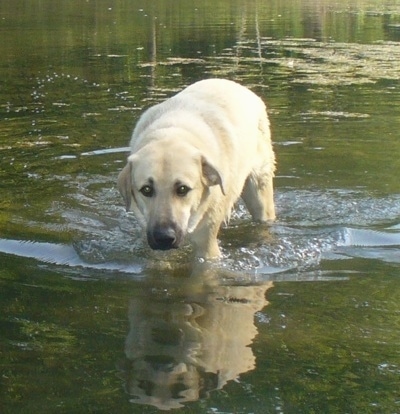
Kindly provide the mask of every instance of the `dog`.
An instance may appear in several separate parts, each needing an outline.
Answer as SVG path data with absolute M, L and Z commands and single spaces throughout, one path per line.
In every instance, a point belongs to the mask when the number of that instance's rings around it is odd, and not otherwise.
M 149 246 L 156 250 L 168 250 L 180 247 L 185 239 L 191 242 L 196 257 L 208 260 L 220 257 L 221 253 L 217 239 L 221 224 L 228 221 L 235 202 L 241 197 L 254 220 L 263 222 L 275 220 L 275 209 L 273 195 L 273 180 L 275 168 L 275 157 L 272 146 L 269 121 L 264 103 L 256 94 L 235 82 L 223 79 L 209 79 L 194 83 L 169 99 L 146 110 L 135 126 L 130 143 L 131 152 L 126 165 L 118 176 L 118 188 L 125 202 L 126 210 L 132 210 L 145 229 Z

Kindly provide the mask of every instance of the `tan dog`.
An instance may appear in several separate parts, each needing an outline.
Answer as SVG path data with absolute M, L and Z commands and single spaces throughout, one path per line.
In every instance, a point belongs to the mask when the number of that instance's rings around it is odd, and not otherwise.
M 128 212 L 131 208 L 146 230 L 148 243 L 152 249 L 166 250 L 179 247 L 186 237 L 194 246 L 196 256 L 207 259 L 220 257 L 217 235 L 221 224 L 228 219 L 235 203 L 241 195 L 253 219 L 260 221 L 274 220 L 275 216 L 273 196 L 273 181 L 275 162 L 270 136 L 269 124 L 264 102 L 248 89 L 234 82 L 221 79 L 211 79 L 195 83 L 171 98 L 147 110 L 141 117 L 134 130 L 130 144 L 131 152 L 127 164 L 118 176 L 118 187 L 125 201 Z

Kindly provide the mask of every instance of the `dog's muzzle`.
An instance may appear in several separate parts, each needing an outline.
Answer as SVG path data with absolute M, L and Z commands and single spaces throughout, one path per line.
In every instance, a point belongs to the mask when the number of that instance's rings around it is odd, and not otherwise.
M 151 230 L 147 230 L 147 237 L 149 246 L 154 250 L 168 250 L 178 248 L 180 244 L 181 240 L 181 232 L 173 227 L 169 225 L 170 226 L 156 226 Z

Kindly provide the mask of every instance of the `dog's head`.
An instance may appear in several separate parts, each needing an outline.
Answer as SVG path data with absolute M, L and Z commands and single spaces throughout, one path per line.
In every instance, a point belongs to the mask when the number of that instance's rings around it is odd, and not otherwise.
M 127 211 L 132 210 L 146 229 L 148 244 L 152 249 L 165 250 L 179 247 L 187 234 L 195 229 L 209 207 L 209 196 L 213 186 L 218 186 L 224 195 L 223 181 L 220 174 L 210 161 L 195 148 L 189 145 L 177 144 L 173 141 L 153 141 L 129 156 L 127 164 L 118 176 L 118 188 L 125 201 Z

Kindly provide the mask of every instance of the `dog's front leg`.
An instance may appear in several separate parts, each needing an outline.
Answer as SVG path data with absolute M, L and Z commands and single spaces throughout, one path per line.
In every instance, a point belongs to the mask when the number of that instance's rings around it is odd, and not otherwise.
M 195 257 L 198 258 L 202 258 L 206 260 L 217 259 L 221 256 L 221 252 L 218 243 L 217 236 L 219 229 L 220 225 L 214 225 L 211 227 L 203 227 L 202 229 L 198 229 L 192 234 L 190 238 L 193 245 Z

